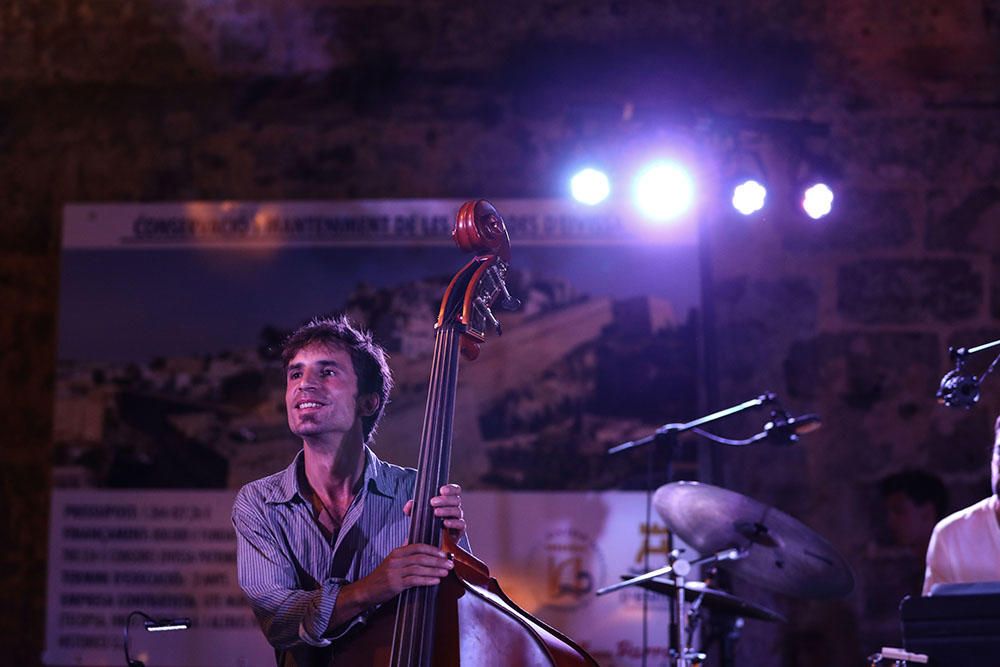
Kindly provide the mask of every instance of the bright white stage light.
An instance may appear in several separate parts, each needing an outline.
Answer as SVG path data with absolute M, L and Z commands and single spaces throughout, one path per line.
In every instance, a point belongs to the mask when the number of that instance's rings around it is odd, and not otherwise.
M 832 205 L 834 197 L 832 190 L 825 183 L 818 183 L 808 188 L 803 194 L 802 205 L 803 210 L 813 219 L 818 219 L 830 213 L 832 209 Z
M 594 168 L 585 168 L 574 175 L 570 182 L 571 193 L 575 200 L 587 205 L 595 205 L 607 199 L 610 193 L 610 183 L 606 174 Z
M 734 188 L 732 200 L 732 204 L 736 210 L 745 215 L 749 215 L 760 210 L 764 207 L 767 192 L 765 186 L 754 180 L 747 180 Z
M 680 216 L 690 208 L 694 199 L 694 185 L 691 176 L 678 164 L 671 162 L 656 162 L 644 169 L 636 179 L 634 189 L 634 198 L 636 206 L 649 218 L 656 221 L 666 221 Z

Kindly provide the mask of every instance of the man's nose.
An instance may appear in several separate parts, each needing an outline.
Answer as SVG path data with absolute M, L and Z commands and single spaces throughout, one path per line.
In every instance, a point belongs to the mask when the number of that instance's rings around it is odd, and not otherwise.
M 300 390 L 305 389 L 310 389 L 316 387 L 319 376 L 317 371 L 308 369 L 304 369 L 298 387 Z

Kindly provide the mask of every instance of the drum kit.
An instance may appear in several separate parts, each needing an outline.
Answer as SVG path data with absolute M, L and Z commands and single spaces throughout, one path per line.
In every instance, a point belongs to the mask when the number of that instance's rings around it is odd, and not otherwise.
M 622 575 L 622 581 L 595 591 L 599 596 L 632 585 L 671 598 L 670 664 L 674 667 L 689 667 L 703 663 L 708 657 L 692 645 L 703 609 L 736 618 L 785 623 L 783 615 L 697 580 L 687 581 L 694 565 L 721 569 L 745 581 L 778 594 L 799 598 L 830 599 L 850 594 L 854 586 L 853 571 L 827 540 L 799 521 L 773 507 L 729 490 L 697 482 L 679 481 L 658 487 L 651 503 L 668 529 L 698 554 L 694 559 L 686 557 L 683 550 L 672 550 L 666 566 L 638 576 Z M 789 416 L 771 391 L 756 398 L 683 424 L 665 424 L 647 436 L 609 448 L 609 455 L 653 443 L 665 443 L 669 449 L 666 479 L 670 479 L 670 463 L 679 434 L 691 431 L 723 445 L 748 446 L 767 439 L 778 445 L 790 444 L 821 425 L 818 415 Z M 936 397 L 947 407 L 971 408 L 978 402 L 983 379 L 1000 363 L 999 355 L 979 377 L 969 372 L 965 365 L 970 355 L 1000 346 L 1000 339 L 972 348 L 949 348 L 955 368 L 943 377 Z M 737 413 L 765 406 L 774 406 L 763 431 L 745 440 L 732 440 L 705 432 L 699 427 Z M 928 655 L 888 646 L 868 658 L 872 667 L 891 661 L 898 666 L 928 663 Z M 922 618 L 915 625 L 939 643 L 934 645 L 947 658 L 933 657 L 943 664 L 968 648 L 957 639 L 947 652 L 940 641 L 945 632 Z M 910 606 L 938 622 L 949 622 L 956 613 L 944 614 L 934 605 L 952 604 L 945 596 L 944 603 L 921 597 Z M 981 637 L 977 635 L 972 645 L 981 653 Z M 951 626 L 946 633 L 957 634 Z
M 688 582 L 687 578 L 693 566 L 717 566 L 739 578 L 773 592 L 799 598 L 828 599 L 847 595 L 854 587 L 854 578 L 850 567 L 825 539 L 797 520 L 773 507 L 732 491 L 702 483 L 681 481 L 667 484 L 655 490 L 652 501 L 654 508 L 669 530 L 699 554 L 690 560 L 681 552 L 672 552 L 667 566 L 636 577 L 624 576 L 622 581 L 596 591 L 599 596 L 632 585 L 670 597 L 672 604 L 671 664 L 680 667 L 698 665 L 706 659 L 706 654 L 691 646 L 702 610 L 748 619 L 776 622 L 786 621 L 781 614 L 696 580 Z

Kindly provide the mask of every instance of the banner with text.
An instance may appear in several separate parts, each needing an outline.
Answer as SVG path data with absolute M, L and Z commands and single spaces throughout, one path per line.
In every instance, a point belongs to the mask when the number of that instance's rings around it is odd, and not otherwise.
M 54 494 L 50 555 L 46 665 L 106 665 L 122 663 L 122 630 L 129 613 L 138 609 L 155 618 L 191 618 L 191 629 L 167 633 L 145 633 L 140 618 L 130 628 L 131 657 L 153 665 L 199 667 L 271 667 L 274 658 L 237 584 L 235 572 L 235 537 L 229 520 L 232 492 L 145 491 L 65 491 Z M 464 497 L 474 554 L 487 563 L 507 594 L 525 610 L 551 624 L 584 646 L 605 667 L 667 666 L 668 662 L 668 598 L 629 587 L 598 598 L 594 591 L 628 576 L 665 565 L 670 547 L 682 547 L 659 522 L 644 523 L 646 495 L 638 492 L 472 492 Z
M 71 204 L 64 209 L 53 471 L 55 486 L 50 549 L 46 664 L 101 665 L 118 662 L 121 628 L 128 612 L 191 615 L 196 627 L 186 632 L 149 636 L 137 622 L 136 645 L 181 664 L 252 664 L 266 648 L 237 587 L 229 509 L 234 492 L 249 481 L 284 468 L 302 445 L 288 432 L 279 344 L 290 331 L 316 315 L 344 313 L 370 329 L 389 354 L 396 385 L 373 447 L 383 459 L 415 466 L 440 300 L 452 276 L 468 259 L 449 238 L 461 200 L 390 200 L 330 202 L 212 202 Z M 508 226 L 513 253 L 506 281 L 520 308 L 498 313 L 504 336 L 489 335 L 476 362 L 463 362 L 458 377 L 451 477 L 466 489 L 471 503 L 482 503 L 485 525 L 543 513 L 559 494 L 594 502 L 593 490 L 636 490 L 665 483 L 663 452 L 638 450 L 609 458 L 607 447 L 648 434 L 658 425 L 697 417 L 699 275 L 696 231 L 690 219 L 670 227 L 648 225 L 630 210 L 609 205 L 591 208 L 563 200 L 495 200 Z M 495 552 L 512 574 L 512 593 L 573 635 L 589 636 L 598 625 L 610 631 L 599 650 L 625 659 L 643 650 L 634 633 L 590 615 L 609 603 L 590 592 L 631 567 L 639 513 L 618 508 L 625 500 L 599 501 L 608 507 L 590 517 L 565 510 L 549 523 L 516 527 L 534 535 L 530 555 L 488 542 L 499 530 L 473 530 L 477 553 Z M 696 478 L 700 467 L 693 448 L 679 447 L 674 462 L 675 477 Z M 542 562 L 545 580 L 520 586 Z

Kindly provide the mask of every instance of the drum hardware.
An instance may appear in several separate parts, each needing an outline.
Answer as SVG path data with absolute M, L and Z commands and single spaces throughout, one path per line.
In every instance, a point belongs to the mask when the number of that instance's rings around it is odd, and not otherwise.
M 788 445 L 798 441 L 800 436 L 820 428 L 820 418 L 816 415 L 791 416 L 783 409 L 774 393 L 767 392 L 755 398 L 686 423 L 663 424 L 650 435 L 609 448 L 608 454 L 614 454 L 656 442 L 667 446 L 665 479 L 669 483 L 656 489 L 652 502 L 670 530 L 701 554 L 712 554 L 690 561 L 681 557 L 679 551 L 672 552 L 667 566 L 596 591 L 600 595 L 632 584 L 648 588 L 655 579 L 666 574 L 673 574 L 671 652 L 671 666 L 688 667 L 705 661 L 705 654 L 693 649 L 690 645 L 702 602 L 710 597 L 708 593 L 696 597 L 688 609 L 686 596 L 690 595 L 686 578 L 692 566 L 705 563 L 731 564 L 734 572 L 746 575 L 767 570 L 766 563 L 770 558 L 773 569 L 782 570 L 790 563 L 794 573 L 800 575 L 793 585 L 779 586 L 774 572 L 764 581 L 780 589 L 790 589 L 811 598 L 845 594 L 853 587 L 853 576 L 843 561 L 824 540 L 793 519 L 773 510 L 778 522 L 770 518 L 768 511 L 745 515 L 727 527 L 725 539 L 707 544 L 707 540 L 697 540 L 698 531 L 685 531 L 671 525 L 673 500 L 670 489 L 687 482 L 671 483 L 673 456 L 680 434 L 689 431 L 714 442 L 731 446 L 747 446 L 765 440 L 775 444 Z M 742 440 L 729 439 L 701 430 L 701 426 L 744 411 L 771 405 L 770 418 L 761 432 Z M 786 540 L 795 547 L 807 547 L 805 554 L 784 553 Z M 831 576 L 832 582 L 808 582 L 804 580 L 816 575 Z M 718 523 L 706 526 L 713 537 L 721 537 Z M 746 559 L 753 559 L 754 565 L 742 568 L 736 567 Z M 801 561 L 816 558 L 824 567 Z M 785 531 L 793 538 L 782 541 Z M 803 539 L 806 533 L 813 535 L 815 539 Z
M 867 658 L 869 667 L 878 667 L 884 664 L 884 661 L 891 660 L 892 667 L 907 667 L 908 663 L 919 664 L 927 664 L 929 661 L 929 656 L 922 654 L 909 652 L 903 649 L 888 647 L 882 647 L 880 651 L 872 655 Z
M 690 644 L 698 625 L 701 606 L 724 608 L 741 616 L 769 620 L 785 620 L 780 615 L 731 595 L 685 580 L 694 565 L 715 564 L 752 583 L 786 595 L 808 598 L 830 598 L 845 595 L 853 589 L 854 577 L 848 565 L 825 539 L 790 516 L 741 494 L 698 482 L 675 482 L 660 487 L 653 495 L 653 506 L 668 528 L 696 551 L 711 554 L 688 561 L 678 549 L 671 552 L 668 565 L 598 590 L 598 596 L 633 584 L 671 596 L 674 618 L 678 619 L 672 639 L 672 664 L 678 667 L 696 665 L 705 659 Z M 673 576 L 673 581 L 658 579 L 668 574 Z M 687 598 L 695 597 L 690 605 Z
M 676 628 L 675 646 L 680 648 L 671 651 L 674 656 L 674 664 L 683 667 L 700 664 L 707 658 L 705 654 L 690 647 L 690 640 L 697 628 L 699 611 L 706 592 L 690 585 L 698 582 L 687 582 L 686 578 L 693 567 L 728 560 L 736 560 L 746 555 L 737 549 L 726 549 L 714 554 L 690 561 L 681 556 L 683 549 L 674 549 L 668 556 L 669 564 L 665 566 L 638 576 L 632 577 L 597 590 L 596 595 L 600 596 L 629 586 L 636 585 L 657 592 L 671 595 L 674 617 L 677 621 Z M 660 587 L 652 587 L 649 583 L 667 574 L 673 574 L 673 579 L 670 583 L 662 582 Z M 690 606 L 688 599 L 693 594 L 694 599 Z M 667 593 L 667 588 L 673 589 Z
M 784 616 L 761 605 L 749 601 L 719 589 L 713 588 L 704 582 L 695 580 L 685 582 L 685 598 L 690 602 L 689 614 L 696 615 L 704 608 L 714 612 L 718 612 L 742 619 L 752 619 L 770 622 L 787 622 Z M 635 584 L 646 590 L 668 596 L 675 596 L 678 586 L 674 579 L 656 578 Z M 622 575 L 623 579 L 632 578 L 628 575 Z

